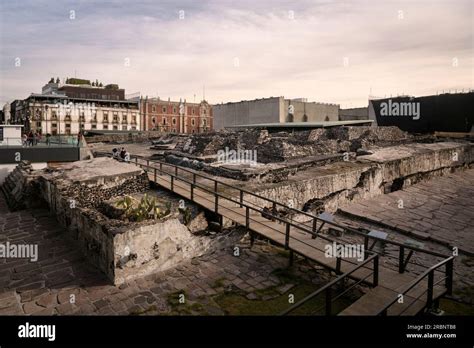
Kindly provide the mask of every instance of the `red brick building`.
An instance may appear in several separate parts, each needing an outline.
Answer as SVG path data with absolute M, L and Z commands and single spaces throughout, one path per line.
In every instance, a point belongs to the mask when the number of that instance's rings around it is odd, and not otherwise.
M 142 130 L 157 130 L 175 133 L 202 133 L 212 131 L 214 126 L 212 106 L 204 100 L 199 103 L 188 103 L 186 100 L 177 102 L 162 100 L 158 98 L 141 97 L 140 102 L 140 110 Z

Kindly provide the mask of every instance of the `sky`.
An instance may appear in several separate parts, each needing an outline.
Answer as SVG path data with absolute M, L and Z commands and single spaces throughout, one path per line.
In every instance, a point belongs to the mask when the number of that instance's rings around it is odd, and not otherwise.
M 43 85 L 52 77 L 75 77 L 118 84 L 129 94 L 140 92 L 143 96 L 200 101 L 203 97 L 211 103 L 218 103 L 276 96 L 339 104 L 344 108 L 367 106 L 369 96 L 378 97 L 406 94 L 416 96 L 434 94 L 438 92 L 473 89 L 474 73 L 474 0 L 357 0 L 345 1 L 309 0 L 208 0 L 128 1 L 0 0 L 0 103 L 25 98 L 31 93 L 39 93 Z

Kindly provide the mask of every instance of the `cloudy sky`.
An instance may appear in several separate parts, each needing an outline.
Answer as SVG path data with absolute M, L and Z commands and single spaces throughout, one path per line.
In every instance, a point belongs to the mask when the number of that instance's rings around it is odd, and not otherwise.
M 366 106 L 369 95 L 380 97 L 400 94 L 425 95 L 444 90 L 457 90 L 473 88 L 474 73 L 473 40 L 474 0 L 422 0 L 400 1 L 363 0 L 338 1 L 316 0 L 230 0 L 107 1 L 0 0 L 0 103 L 27 96 L 33 92 L 40 92 L 42 85 L 53 76 L 62 78 L 75 76 L 110 83 L 117 83 L 129 93 L 139 92 L 144 95 L 176 99 L 201 100 L 204 86 L 206 100 L 214 103 L 283 95 L 290 98 L 305 97 L 312 101 L 339 103 L 343 107 Z

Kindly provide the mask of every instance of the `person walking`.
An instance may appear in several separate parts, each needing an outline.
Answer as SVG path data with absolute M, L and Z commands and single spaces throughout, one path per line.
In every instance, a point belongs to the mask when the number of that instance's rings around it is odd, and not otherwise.
M 82 139 L 82 134 L 80 130 L 77 135 L 77 147 L 81 147 L 80 146 Z

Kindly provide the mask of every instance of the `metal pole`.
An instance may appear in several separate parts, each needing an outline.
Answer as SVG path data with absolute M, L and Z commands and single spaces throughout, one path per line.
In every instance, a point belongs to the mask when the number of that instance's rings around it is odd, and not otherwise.
M 240 191 L 240 207 L 243 207 L 243 195 L 244 193 L 241 189 Z
M 374 259 L 373 281 L 373 285 L 374 287 L 378 286 L 378 282 L 379 268 L 379 255 L 376 255 Z
M 288 249 L 289 247 L 290 230 L 290 225 L 287 221 L 286 227 L 285 242 L 285 249 Z
M 155 166 L 154 171 L 154 181 L 157 182 L 157 170 Z
M 218 211 L 218 196 L 216 192 L 215 194 L 215 212 L 217 215 Z
M 246 210 L 246 227 L 248 230 L 249 226 L 249 208 L 247 205 Z
M 194 185 L 195 184 L 191 183 L 190 195 L 190 199 L 193 200 L 194 196 Z
M 433 307 L 432 306 L 433 300 L 433 292 L 434 274 L 434 270 L 428 274 L 428 280 L 427 299 L 427 303 L 426 307 L 429 308 Z
M 313 221 L 312 230 L 313 234 L 312 238 L 314 239 L 318 236 L 316 236 L 317 224 L 317 218 L 315 217 L 314 216 Z
M 403 266 L 404 260 L 404 252 L 405 248 L 402 246 L 400 246 L 399 253 L 399 273 L 404 273 L 404 264 Z
M 173 176 L 169 176 L 171 177 L 171 190 L 175 189 L 174 188 L 174 177 Z
M 447 294 L 450 295 L 452 294 L 453 280 L 453 259 L 451 259 L 446 265 L 446 276 L 445 285 L 447 289 Z

